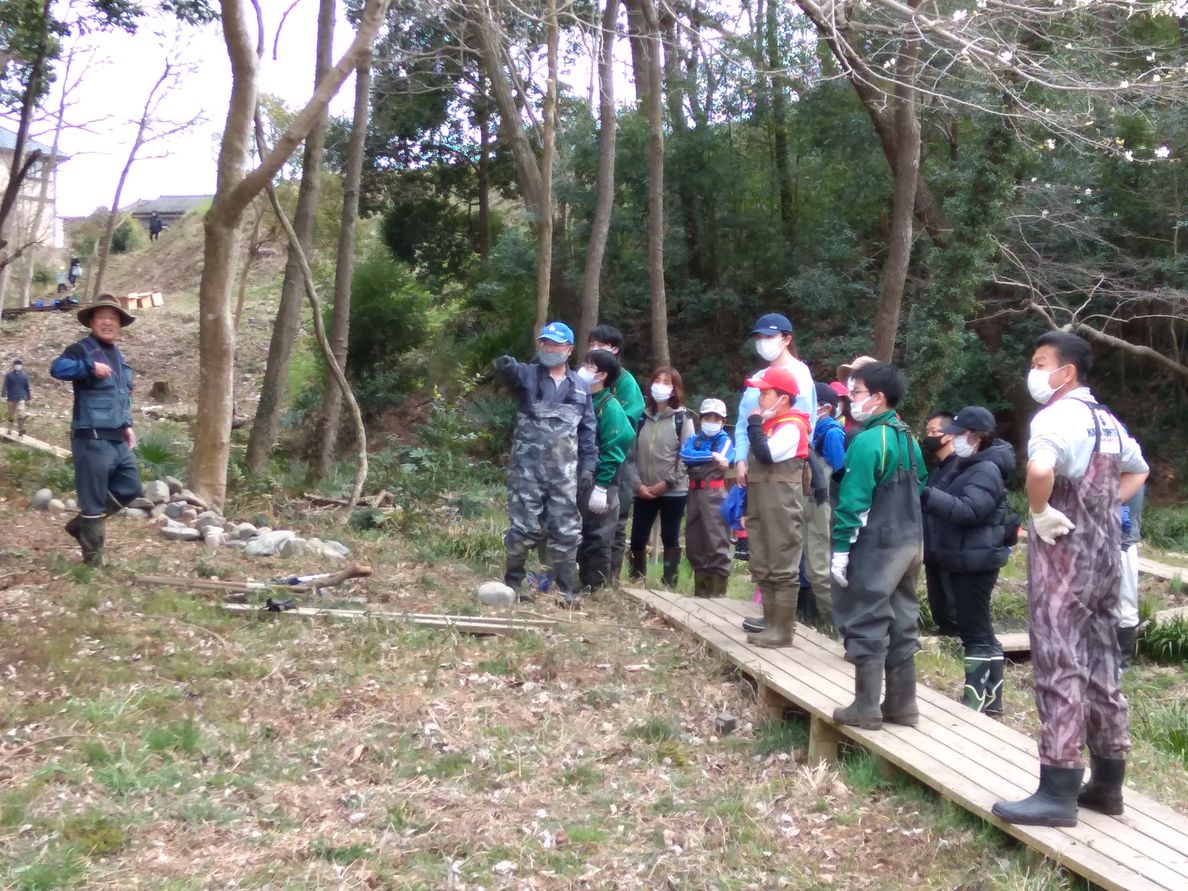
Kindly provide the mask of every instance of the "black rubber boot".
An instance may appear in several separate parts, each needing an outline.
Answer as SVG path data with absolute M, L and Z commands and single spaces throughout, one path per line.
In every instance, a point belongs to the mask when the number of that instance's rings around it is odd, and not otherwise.
M 509 547 L 506 552 L 504 583 L 515 591 L 519 591 L 526 576 L 526 565 L 528 553 L 528 547 L 519 547 L 513 548 Z
M 886 695 L 880 709 L 882 717 L 885 722 L 908 726 L 917 726 L 919 722 L 919 712 L 916 694 L 916 683 L 915 660 L 914 655 L 894 666 L 886 666 Z
M 1072 827 L 1077 825 L 1078 796 L 1084 772 L 1083 768 L 1063 768 L 1041 764 L 1039 786 L 1036 792 L 1028 798 L 1014 802 L 996 802 L 992 809 L 993 814 L 1007 822 L 1020 825 L 1056 827 Z
M 803 585 L 798 589 L 797 602 L 797 617 L 806 624 L 811 624 L 815 625 L 819 617 L 817 603 L 812 587 L 808 585 Z
M 79 537 L 84 563 L 90 567 L 102 567 L 102 551 L 105 539 L 104 517 L 82 517 L 80 521 Z
M 676 586 L 679 575 L 679 571 L 682 554 L 682 549 L 678 547 L 676 548 L 665 548 L 663 552 L 663 561 L 662 584 L 667 587 L 672 588 Z
M 646 578 L 647 562 L 647 556 L 646 549 L 631 549 L 630 554 L 629 579 L 633 582 L 641 582 Z
M 82 544 L 81 535 L 81 529 L 82 515 L 80 513 L 76 515 L 63 526 L 64 530 L 81 545 Z
M 1082 786 L 1077 798 L 1077 805 L 1108 815 L 1117 816 L 1124 812 L 1122 788 L 1125 774 L 1125 758 L 1101 758 L 1091 755 L 1091 773 L 1089 782 Z
M 972 709 L 979 712 L 985 711 L 988 703 L 988 693 L 990 685 L 991 667 L 991 656 L 967 656 L 964 660 L 965 679 L 962 700 L 963 704 Z
M 1003 689 L 1005 660 L 1002 654 L 991 656 L 989 682 L 984 713 L 992 717 L 1001 717 L 1003 713 Z
M 772 612 L 774 604 L 774 598 L 770 591 L 764 591 L 762 586 L 758 586 L 760 591 L 762 611 L 762 616 L 750 617 L 743 620 L 741 624 L 742 629 L 749 634 L 758 634 L 763 632 L 772 620 Z
M 866 659 L 855 664 L 855 699 L 849 706 L 834 709 L 834 722 L 869 730 L 878 730 L 882 728 L 883 720 L 879 704 L 879 697 L 882 685 L 883 667 L 882 661 L 878 659 Z
M 774 603 L 772 611 L 772 620 L 762 632 L 748 635 L 747 642 L 755 646 L 773 648 L 784 647 L 792 645 L 795 633 L 796 606 L 794 598 L 780 598 Z
M 558 597 L 558 604 L 568 608 L 573 608 L 580 604 L 581 598 L 577 591 L 575 580 L 576 565 L 572 562 L 562 561 L 554 561 L 553 568 L 555 582 L 559 592 Z
M 1122 670 L 1130 669 L 1135 653 L 1135 645 L 1138 625 L 1127 628 L 1118 627 L 1117 632 L 1117 637 L 1119 645 L 1121 658 L 1120 665 Z

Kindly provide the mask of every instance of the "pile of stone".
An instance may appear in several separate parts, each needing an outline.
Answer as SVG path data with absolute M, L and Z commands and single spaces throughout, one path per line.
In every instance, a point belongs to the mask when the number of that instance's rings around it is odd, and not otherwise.
M 350 553 L 349 548 L 337 541 L 298 537 L 294 531 L 257 527 L 251 523 L 229 521 L 216 509 L 185 487 L 179 479 L 167 476 L 162 480 L 145 483 L 143 495 L 124 509 L 122 516 L 152 520 L 162 538 L 169 541 L 202 542 L 211 550 L 226 547 L 239 549 L 249 556 L 274 556 L 288 557 L 311 556 L 343 561 Z M 32 498 L 32 508 L 39 510 L 67 511 L 78 510 L 74 499 L 58 500 L 50 489 L 41 489 Z

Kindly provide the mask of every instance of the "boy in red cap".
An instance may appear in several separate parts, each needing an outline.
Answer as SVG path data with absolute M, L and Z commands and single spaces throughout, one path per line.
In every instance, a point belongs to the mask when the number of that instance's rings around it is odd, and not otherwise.
M 748 475 L 747 528 L 750 545 L 750 571 L 762 597 L 765 625 L 764 632 L 748 635 L 748 642 L 756 646 L 779 647 L 791 645 L 794 636 L 803 523 L 803 499 L 806 492 L 806 461 L 810 447 L 812 421 L 805 412 L 792 408 L 800 391 L 794 374 L 788 368 L 771 366 L 745 382 L 759 391 L 759 407 L 748 417 L 747 428 L 752 459 Z

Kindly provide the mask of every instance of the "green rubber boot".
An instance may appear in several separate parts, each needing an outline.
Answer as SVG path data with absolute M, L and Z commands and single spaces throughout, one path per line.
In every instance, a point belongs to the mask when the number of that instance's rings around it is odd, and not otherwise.
M 92 567 L 99 567 L 103 565 L 102 551 L 105 539 L 105 522 L 103 517 L 80 517 L 79 537 L 84 563 Z

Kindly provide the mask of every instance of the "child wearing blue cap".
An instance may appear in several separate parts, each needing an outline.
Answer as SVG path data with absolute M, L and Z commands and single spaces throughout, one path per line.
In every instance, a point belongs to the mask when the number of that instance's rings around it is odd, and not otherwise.
M 518 406 L 508 479 L 509 526 L 505 534 L 506 565 L 504 583 L 517 591 L 525 579 L 527 555 L 540 541 L 546 541 L 562 605 L 573 606 L 578 601 L 575 570 L 583 523 L 579 510 L 579 488 L 591 490 L 597 457 L 596 422 L 588 384 L 567 366 L 575 342 L 571 327 L 561 322 L 551 322 L 540 331 L 536 363 L 523 363 L 506 354 L 495 361 L 496 376 L 509 388 Z

